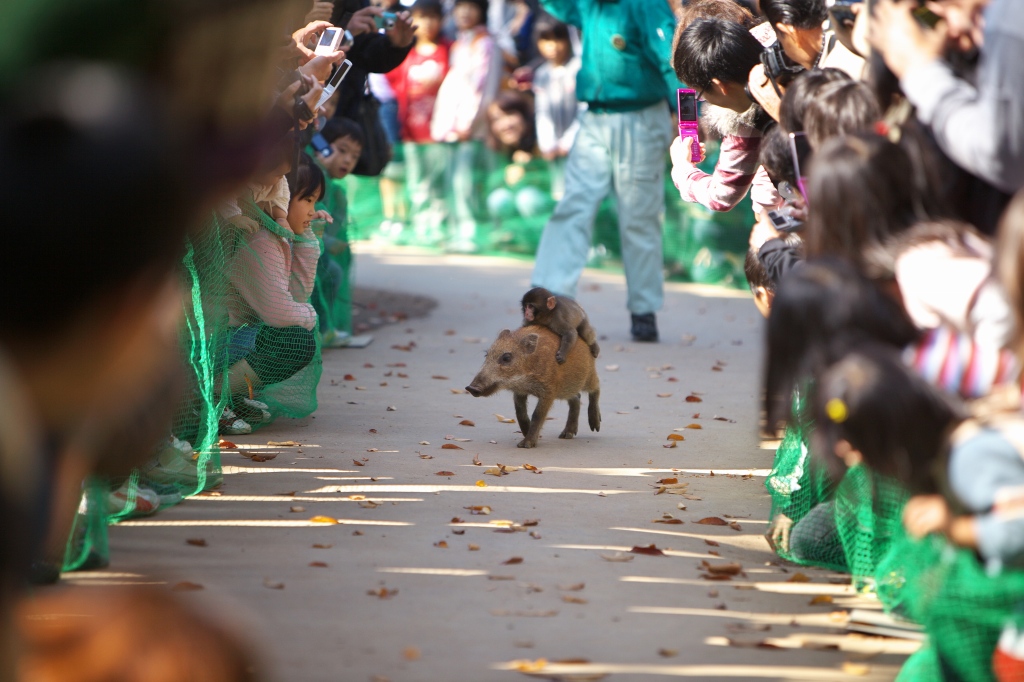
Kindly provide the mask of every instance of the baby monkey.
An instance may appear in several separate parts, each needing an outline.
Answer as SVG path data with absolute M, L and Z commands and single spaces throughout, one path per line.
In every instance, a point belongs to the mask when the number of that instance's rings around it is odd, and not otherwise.
M 565 362 L 568 353 L 578 337 L 588 345 L 594 358 L 598 357 L 600 349 L 596 341 L 596 334 L 583 308 L 572 299 L 562 296 L 556 296 L 543 287 L 536 287 L 527 292 L 524 296 L 521 303 L 524 321 L 522 326 L 537 325 L 545 326 L 561 338 L 560 344 L 555 356 L 557 363 L 561 364 Z

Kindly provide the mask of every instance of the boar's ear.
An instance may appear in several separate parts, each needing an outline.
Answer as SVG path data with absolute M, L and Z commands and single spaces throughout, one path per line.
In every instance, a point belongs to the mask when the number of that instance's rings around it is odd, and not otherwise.
M 556 306 L 557 300 L 556 302 L 556 297 L 552 295 L 548 298 L 546 302 L 546 306 L 548 310 L 553 310 Z
M 531 354 L 536 350 L 539 337 L 537 333 L 532 333 L 520 340 L 520 344 L 526 354 Z
M 499 333 L 498 338 L 501 339 L 511 335 L 511 331 L 508 329 L 504 329 Z

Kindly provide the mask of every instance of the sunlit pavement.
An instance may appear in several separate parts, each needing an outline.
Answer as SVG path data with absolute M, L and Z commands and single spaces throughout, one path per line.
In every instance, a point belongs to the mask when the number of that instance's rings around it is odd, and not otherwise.
M 281 421 L 254 435 L 231 438 L 241 450 L 275 458 L 258 463 L 233 450 L 223 454 L 224 486 L 158 515 L 111 529 L 112 568 L 71 578 L 82 584 L 192 582 L 204 588 L 179 594 L 235 622 L 274 680 L 471 682 L 536 678 L 634 680 L 669 678 L 716 680 L 891 680 L 905 655 L 907 646 L 845 633 L 845 608 L 878 608 L 833 574 L 778 563 L 763 538 L 770 502 L 762 484 L 774 454 L 757 439 L 761 317 L 743 292 L 670 284 L 660 316 L 661 344 L 631 343 L 621 275 L 587 271 L 579 295 L 601 337 L 602 430 L 593 435 L 583 420 L 576 440 L 557 439 L 568 408 L 557 403 L 537 449 L 517 449 L 518 428 L 495 415 L 514 416 L 511 394 L 475 399 L 460 391 L 476 375 L 489 341 L 519 321 L 518 299 L 529 286 L 530 264 L 513 260 L 441 256 L 364 247 L 357 256 L 357 280 L 363 286 L 429 295 L 441 304 L 428 318 L 404 321 L 377 330 L 369 348 L 325 350 L 319 410 L 313 418 Z M 703 563 L 740 563 L 743 574 L 712 582 Z M 512 467 L 531 465 L 498 477 L 497 463 Z M 661 555 L 630 552 L 653 544 Z M 811 582 L 788 582 L 800 570 Z M 730 525 L 698 524 L 714 516 Z M 293 439 L 299 446 L 268 446 Z

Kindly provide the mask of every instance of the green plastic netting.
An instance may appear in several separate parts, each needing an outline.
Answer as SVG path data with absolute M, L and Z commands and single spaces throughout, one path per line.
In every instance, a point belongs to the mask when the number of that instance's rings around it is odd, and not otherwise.
M 325 193 L 317 208 L 328 212 L 334 221 L 325 225 L 320 240 L 322 255 L 318 263 L 315 287 L 312 301 L 320 319 L 320 331 L 326 340 L 331 336 L 337 337 L 339 332 L 352 334 L 352 277 L 353 259 L 348 233 L 348 204 L 343 181 L 327 177 Z
M 563 163 L 534 158 L 526 162 L 513 162 L 477 143 L 462 145 L 405 143 L 404 149 L 406 175 L 399 197 L 407 206 L 408 224 L 397 227 L 386 219 L 378 179 L 350 176 L 343 181 L 349 192 L 352 216 L 350 236 L 354 240 L 372 240 L 434 248 L 464 248 L 468 240 L 476 252 L 532 256 L 563 187 Z M 664 187 L 666 207 L 663 235 L 664 264 L 671 279 L 745 287 L 743 265 L 750 227 L 754 220 L 749 196 L 729 213 L 714 213 L 699 205 L 683 202 L 667 173 Z M 599 206 L 588 265 L 617 267 L 621 256 L 614 196 L 608 198 Z M 718 143 L 709 142 L 707 159 L 700 166 L 710 173 L 718 157 Z
M 851 573 L 858 589 L 870 590 L 874 589 L 876 570 L 894 540 L 902 535 L 902 512 L 907 496 L 900 484 L 873 473 L 862 465 L 852 467 L 837 481 L 819 459 L 811 455 L 808 442 L 814 425 L 804 417 L 804 402 L 798 397 L 794 398 L 794 415 L 777 450 L 772 470 L 764 483 L 772 499 L 771 524 L 777 553 L 783 558 L 795 563 Z
M 310 303 L 321 250 L 317 238 L 295 236 L 266 215 L 251 199 L 240 200 L 241 214 L 227 221 L 214 217 L 189 241 L 182 264 L 185 316 L 180 336 L 187 388 L 173 419 L 171 433 L 152 448 L 152 459 L 122 480 L 89 479 L 83 486 L 83 497 L 65 549 L 64 571 L 96 568 L 109 563 L 106 525 L 131 517 L 148 514 L 218 485 L 221 480 L 220 439 L 253 431 L 281 416 L 302 418 L 316 409 L 316 389 L 321 373 L 319 319 Z M 338 326 L 343 326 L 350 293 L 347 285 L 341 285 L 330 310 Z M 344 242 L 344 221 L 335 234 Z
M 930 682 L 934 680 L 954 680 L 966 682 L 994 682 L 992 660 L 1000 634 L 1007 623 L 1014 619 L 1024 601 L 1024 570 L 1007 569 L 989 573 L 972 551 L 953 547 L 936 535 L 919 541 L 903 538 L 893 549 L 894 555 L 898 550 L 902 558 L 897 561 L 902 578 L 898 582 L 903 606 L 910 617 L 924 626 L 929 638 L 927 645 L 909 659 L 897 678 L 898 682 Z M 880 583 L 885 581 L 885 576 L 879 574 Z

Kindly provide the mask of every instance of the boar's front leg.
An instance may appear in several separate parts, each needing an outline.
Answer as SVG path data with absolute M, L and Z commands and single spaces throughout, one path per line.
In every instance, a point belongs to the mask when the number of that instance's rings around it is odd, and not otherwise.
M 538 401 L 531 419 L 529 429 L 524 438 L 517 446 L 521 448 L 532 448 L 536 447 L 540 432 L 545 422 L 547 415 L 551 408 L 554 401 L 553 397 L 545 396 L 539 396 Z
M 578 426 L 581 404 L 580 395 L 578 394 L 568 400 L 569 406 L 569 413 L 565 428 L 559 436 L 560 439 L 572 439 L 578 434 Z
M 521 433 L 525 436 L 529 431 L 531 424 L 528 409 L 527 400 L 528 396 L 525 394 L 514 393 L 514 399 L 515 411 L 517 420 L 520 427 Z

